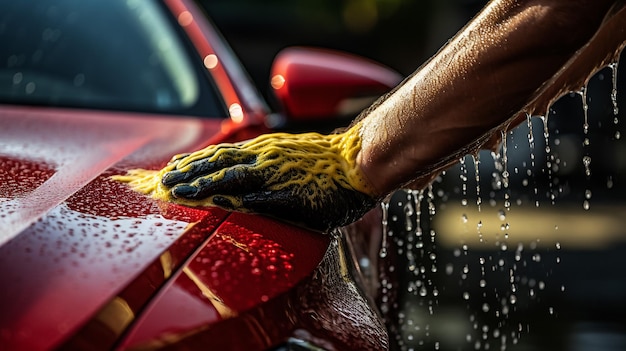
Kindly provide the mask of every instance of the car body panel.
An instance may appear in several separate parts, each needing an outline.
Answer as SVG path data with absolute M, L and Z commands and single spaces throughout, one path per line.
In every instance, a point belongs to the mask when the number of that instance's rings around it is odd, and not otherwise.
M 36 109 L 4 108 L 2 112 L 3 121 L 12 120 L 0 132 L 0 153 L 4 171 L 9 161 L 14 171 L 3 172 L 2 203 L 2 245 L 0 249 L 0 280 L 11 283 L 0 291 L 3 332 L 20 340 L 47 343 L 38 345 L 45 348 L 97 310 L 175 240 L 185 233 L 188 221 L 165 218 L 162 211 L 152 200 L 108 179 L 116 171 L 107 169 L 118 163 L 128 168 L 141 165 L 148 168 L 163 165 L 172 154 L 196 147 L 207 140 L 207 136 L 220 134 L 220 120 L 200 121 L 186 118 L 153 118 L 147 126 L 143 116 L 126 116 L 116 113 L 99 113 L 49 109 L 43 113 Z M 45 180 L 38 183 L 28 180 L 24 173 L 38 174 L 45 173 Z M 77 308 L 66 309 L 68 300 Z M 43 339 L 32 335 L 47 335 Z
M 401 82 L 403 76 L 382 65 L 360 57 L 332 50 L 306 47 L 291 47 L 282 50 L 277 56 L 272 67 L 271 76 L 271 83 L 274 93 L 280 100 L 284 108 L 294 120 L 317 120 L 341 117 L 352 117 L 368 107 L 379 97 Z
M 259 308 L 269 301 L 287 292 L 299 282 L 311 274 L 327 251 L 330 238 L 285 224 L 278 224 L 271 219 L 239 213 L 231 215 L 189 260 L 170 284 L 160 292 L 125 339 L 121 346 L 130 348 L 169 342 L 183 338 L 191 332 L 202 331 L 208 333 L 221 320 L 237 319 L 248 310 Z M 241 329 L 233 329 L 230 334 L 242 333 Z M 285 324 L 285 320 L 275 319 L 274 323 Z M 278 310 L 288 310 L 291 306 L 281 306 Z M 220 339 L 224 335 L 216 334 L 213 338 Z M 177 319 L 167 318 L 173 315 L 180 315 Z M 271 324 L 273 320 L 267 319 L 264 323 Z
M 166 163 L 170 155 L 192 149 L 221 134 L 221 120 L 133 116 L 116 113 L 90 113 L 87 117 L 83 111 L 50 109 L 44 110 L 16 107 L 3 109 L 3 119 L 19 121 L 0 131 L 2 170 L 18 169 L 2 173 L 2 206 L 3 244 L 0 248 L 0 280 L 12 283 L 0 291 L 2 341 L 11 349 L 47 349 L 60 345 L 75 345 L 94 330 L 79 329 L 93 317 L 111 328 L 113 342 L 125 331 L 119 325 L 129 325 L 145 307 L 145 303 L 173 273 L 177 276 L 146 313 L 138 335 L 148 339 L 153 338 L 168 330 L 160 327 L 141 333 L 145 322 L 198 327 L 191 320 L 206 326 L 221 320 L 224 312 L 199 314 L 212 308 L 211 300 L 184 299 L 179 286 L 187 287 L 191 276 L 195 287 L 206 286 L 236 315 L 287 291 L 311 272 L 321 260 L 329 244 L 329 237 L 257 216 L 233 213 L 214 235 L 216 227 L 230 214 L 220 209 L 195 209 L 155 200 L 130 190 L 126 185 L 109 180 L 109 176 L 134 167 L 159 168 Z M 170 318 L 158 318 L 159 308 L 171 309 L 189 303 L 204 305 L 203 311 L 193 307 L 197 314 L 168 314 Z M 161 278 L 145 277 L 153 274 L 155 261 L 160 267 Z M 149 279 L 155 286 L 147 287 L 135 281 Z M 30 182 L 24 173 L 38 174 Z M 134 285 L 138 291 L 123 291 L 126 287 Z M 206 241 L 187 263 L 187 257 Z M 112 306 L 118 307 L 112 318 Z M 63 339 L 75 334 L 72 341 Z M 205 276 L 212 268 L 214 275 Z

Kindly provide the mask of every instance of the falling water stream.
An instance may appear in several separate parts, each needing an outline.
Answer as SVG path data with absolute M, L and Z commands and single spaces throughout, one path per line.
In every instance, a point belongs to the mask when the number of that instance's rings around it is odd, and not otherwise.
M 397 253 L 406 264 L 406 294 L 411 297 L 406 300 L 398 318 L 389 318 L 398 322 L 396 339 L 400 350 L 421 349 L 428 345 L 434 350 L 447 349 L 505 350 L 523 341 L 523 336 L 533 331 L 533 325 L 520 317 L 524 308 L 534 303 L 544 303 L 542 293 L 550 284 L 551 269 L 544 272 L 543 278 L 529 277 L 526 272 L 545 268 L 541 236 L 529 241 L 517 242 L 515 237 L 509 234 L 513 230 L 508 217 L 516 212 L 514 206 L 529 202 L 537 209 L 543 200 L 536 177 L 540 173 L 548 177 L 546 194 L 549 205 L 555 207 L 557 198 L 564 190 L 558 178 L 559 167 L 565 165 L 551 146 L 549 118 L 557 113 L 549 108 L 540 119 L 543 123 L 543 137 L 545 157 L 542 169 L 538 173 L 536 153 L 540 153 L 533 131 L 532 115 L 527 115 L 527 136 L 528 160 L 520 165 L 511 166 L 510 151 L 519 152 L 521 143 L 510 144 L 513 132 L 502 132 L 501 151 L 493 152 L 492 190 L 481 187 L 482 162 L 479 154 L 460 159 L 456 171 L 448 174 L 458 174 L 456 192 L 460 200 L 462 231 L 460 241 L 448 259 L 439 248 L 441 240 L 430 225 L 431 220 L 444 209 L 456 204 L 449 201 L 451 191 L 444 184 L 449 177 L 440 177 L 425 190 L 405 190 L 403 199 L 395 203 L 389 200 L 381 205 L 383 234 L 379 258 L 388 259 L 389 249 L 399 248 Z M 583 209 L 589 210 L 592 193 L 589 181 L 592 173 L 588 90 L 586 85 L 578 91 L 584 118 L 582 129 L 582 162 L 584 175 L 588 182 L 583 192 Z M 618 126 L 617 77 L 617 62 L 608 65 L 612 73 L 612 86 L 610 98 L 613 115 L 613 125 Z M 443 307 L 451 301 L 441 301 L 442 296 L 455 296 L 465 314 L 454 316 L 448 315 Z M 496 221 L 489 217 L 487 207 L 496 207 L 499 232 L 494 238 L 483 223 Z M 521 176 L 521 190 L 529 186 L 532 192 L 514 200 L 511 186 L 517 186 Z M 556 265 L 561 263 L 562 243 L 558 241 L 551 247 Z M 557 318 L 560 312 L 552 304 L 544 308 L 546 317 Z M 440 331 L 452 329 L 465 336 L 459 341 Z M 389 216 L 393 206 L 401 208 L 398 218 Z M 395 222 L 400 223 L 401 233 L 391 228 Z M 613 179 L 610 175 L 606 183 L 609 190 L 613 185 Z M 470 189 L 472 170 L 476 193 Z M 506 289 L 498 288 L 499 281 L 506 281 Z M 615 141 L 620 139 L 620 132 L 615 130 Z M 475 208 L 469 199 L 476 195 Z M 560 141 L 556 136 L 554 145 L 558 149 Z M 560 229 L 556 222 L 553 227 L 556 234 Z M 562 294 L 567 288 L 562 284 L 559 289 Z M 468 158 L 473 161 L 474 167 L 468 166 Z M 481 248 L 474 253 L 472 247 Z M 421 211 L 426 205 L 429 211 Z

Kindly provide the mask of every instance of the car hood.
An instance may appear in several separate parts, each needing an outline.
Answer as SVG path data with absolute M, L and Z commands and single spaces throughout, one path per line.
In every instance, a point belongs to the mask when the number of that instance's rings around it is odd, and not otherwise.
M 197 148 L 220 135 L 221 120 L 203 120 L 191 118 L 124 114 L 87 111 L 3 106 L 0 112 L 2 123 L 0 130 L 0 282 L 0 343 L 11 349 L 48 349 L 57 345 L 79 328 L 118 294 L 129 289 L 138 310 L 167 276 L 164 271 L 173 271 L 192 250 L 205 240 L 228 214 L 218 209 L 201 211 L 158 202 L 129 190 L 125 185 L 110 181 L 109 176 L 136 167 L 159 169 L 173 154 Z M 152 283 L 132 290 L 133 282 L 164 260 L 164 253 L 173 247 L 173 251 L 167 253 L 167 264 L 160 264 L 159 279 L 149 279 Z M 110 321 L 115 328 L 123 328 L 129 321 Z
M 198 145 L 199 136 L 219 132 L 219 123 L 202 123 L 195 119 L 151 118 L 147 116 L 127 116 L 116 114 L 98 114 L 75 111 L 50 111 L 38 109 L 17 109 L 2 109 L 3 127 L 0 131 L 0 155 L 3 161 L 4 178 L 0 194 L 4 212 L 1 218 L 3 230 L 0 234 L 0 244 L 6 243 L 50 210 L 64 201 L 106 170 L 121 161 L 144 167 L 155 166 L 176 152 Z
M 102 345 L 113 345 L 162 287 L 172 278 L 194 272 L 195 289 L 213 290 L 213 300 L 201 297 L 182 299 L 182 295 L 195 296 L 173 283 L 161 296 L 176 295 L 190 307 L 205 304 L 203 315 L 185 315 L 176 327 L 210 323 L 225 318 L 211 303 L 219 295 L 219 300 L 233 315 L 280 292 L 309 272 L 320 260 L 329 241 L 301 230 L 307 250 L 305 265 L 295 256 L 302 244 L 283 247 L 277 241 L 287 241 L 294 228 L 266 219 L 238 214 L 225 223 L 218 235 L 212 235 L 230 214 L 217 208 L 195 209 L 157 201 L 128 189 L 126 185 L 109 180 L 109 176 L 137 167 L 155 169 L 163 167 L 173 154 L 193 150 L 223 138 L 223 125 L 219 119 L 196 119 L 72 110 L 2 106 L 0 110 L 0 271 L 0 344 L 9 349 L 49 349 L 65 344 L 73 347 L 87 339 Z M 278 284 L 257 273 L 264 270 L 251 270 L 250 264 L 267 263 L 272 254 L 285 258 Z M 240 293 L 236 282 L 264 281 L 265 285 L 244 284 Z M 147 328 L 157 333 L 169 331 L 166 324 Z M 204 264 L 213 266 L 213 274 L 203 278 Z M 195 253 L 204 257 L 184 263 L 203 244 L 204 249 Z M 143 340 L 150 337 L 142 326 L 138 335 Z M 241 254 L 250 261 L 238 266 Z M 230 269 L 216 267 L 231 260 Z M 212 247 L 220 247 L 217 257 Z

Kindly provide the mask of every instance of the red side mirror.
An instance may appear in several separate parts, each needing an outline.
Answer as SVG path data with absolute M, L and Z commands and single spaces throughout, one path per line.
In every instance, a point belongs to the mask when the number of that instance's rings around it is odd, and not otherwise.
M 323 120 L 340 117 L 352 117 L 371 104 L 374 100 L 394 87 L 402 80 L 402 75 L 382 65 L 364 58 L 336 51 L 299 47 L 293 47 L 282 50 L 276 57 L 273 64 L 271 74 L 271 84 L 273 91 L 285 110 L 288 119 L 300 121 Z

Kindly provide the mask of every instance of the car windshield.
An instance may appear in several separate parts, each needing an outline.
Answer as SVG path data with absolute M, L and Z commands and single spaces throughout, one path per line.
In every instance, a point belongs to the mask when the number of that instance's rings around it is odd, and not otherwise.
M 0 103 L 74 107 L 209 116 L 226 116 L 225 110 L 206 73 L 202 72 L 198 56 L 193 53 L 189 43 L 162 4 L 153 1 L 137 0 L 62 0 L 52 1 L 21 0 L 0 2 Z

